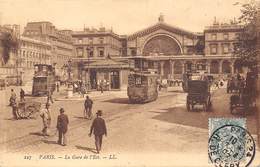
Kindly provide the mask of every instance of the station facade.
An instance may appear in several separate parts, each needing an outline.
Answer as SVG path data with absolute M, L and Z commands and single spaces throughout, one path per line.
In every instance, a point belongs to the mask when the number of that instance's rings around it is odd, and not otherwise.
M 76 55 L 72 60 L 77 69 L 74 73 L 76 78 L 91 82 L 92 88 L 96 88 L 95 84 L 102 80 L 106 80 L 111 84 L 109 88 L 115 88 L 110 76 L 117 74 L 116 78 L 118 79 L 117 83 L 119 83 L 116 89 L 125 88 L 127 83 L 127 77 L 122 77 L 127 75 L 129 70 L 139 66 L 132 62 L 133 58 L 142 58 L 146 60 L 142 65 L 143 69 L 154 70 L 159 74 L 161 79 L 181 79 L 183 73 L 189 72 L 206 73 L 214 76 L 221 77 L 236 73 L 238 69 L 235 68 L 236 58 L 233 54 L 239 44 L 239 40 L 243 27 L 234 21 L 228 24 L 220 24 L 215 21 L 212 26 L 206 27 L 203 33 L 194 33 L 165 23 L 163 16 L 161 14 L 157 23 L 151 26 L 132 34 L 123 36 L 115 34 L 112 30 L 106 30 L 105 28 L 95 29 L 86 29 L 72 33 Z

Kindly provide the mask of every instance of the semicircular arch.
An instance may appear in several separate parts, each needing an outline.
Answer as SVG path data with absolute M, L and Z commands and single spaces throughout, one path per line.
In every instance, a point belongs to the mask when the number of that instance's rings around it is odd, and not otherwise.
M 180 42 L 173 36 L 168 34 L 163 33 L 159 33 L 151 36 L 145 41 L 142 47 L 142 55 L 147 56 L 156 54 L 154 55 L 179 55 L 183 53 L 182 47 Z

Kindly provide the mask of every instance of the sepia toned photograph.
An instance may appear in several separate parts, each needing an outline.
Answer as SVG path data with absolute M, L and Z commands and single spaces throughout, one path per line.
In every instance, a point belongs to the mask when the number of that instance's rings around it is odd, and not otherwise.
M 256 0 L 0 0 L 0 167 L 80 166 L 113 167 L 153 167 L 157 166 L 170 167 L 260 167 L 260 17 L 260 1 Z

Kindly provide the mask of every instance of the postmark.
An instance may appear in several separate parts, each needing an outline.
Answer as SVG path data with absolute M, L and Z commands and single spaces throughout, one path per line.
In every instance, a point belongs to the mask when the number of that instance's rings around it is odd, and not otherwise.
M 228 125 L 228 124 L 220 127 L 215 130 L 214 131 L 209 138 L 208 153 L 210 161 L 216 166 L 221 167 L 228 167 L 245 166 L 249 166 L 252 161 L 253 161 L 255 154 L 255 143 L 253 138 L 249 132 L 244 128 L 238 125 Z

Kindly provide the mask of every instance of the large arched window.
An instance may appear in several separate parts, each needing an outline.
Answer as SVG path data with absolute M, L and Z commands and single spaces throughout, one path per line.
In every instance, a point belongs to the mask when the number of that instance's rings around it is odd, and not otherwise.
M 181 54 L 181 49 L 178 44 L 176 40 L 168 36 L 164 35 L 159 35 L 150 39 L 145 45 L 143 49 L 143 55 L 147 56 L 158 55 L 177 55 Z

